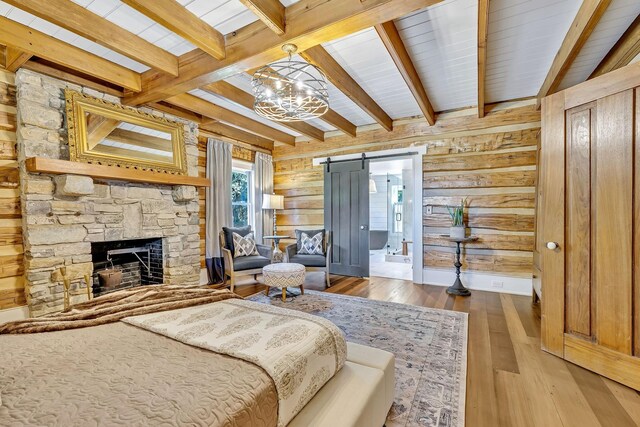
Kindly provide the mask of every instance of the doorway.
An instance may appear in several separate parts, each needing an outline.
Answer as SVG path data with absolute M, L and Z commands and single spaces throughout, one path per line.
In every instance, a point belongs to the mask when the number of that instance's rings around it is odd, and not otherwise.
M 371 160 L 370 165 L 369 187 L 370 257 L 370 276 L 407 280 L 413 280 L 413 207 L 414 191 L 413 162 L 411 158 L 392 158 L 388 159 Z

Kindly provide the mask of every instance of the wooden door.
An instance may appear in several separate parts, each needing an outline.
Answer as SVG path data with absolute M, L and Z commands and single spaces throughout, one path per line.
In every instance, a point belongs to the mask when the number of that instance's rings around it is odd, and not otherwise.
M 640 66 L 630 66 L 543 99 L 542 136 L 538 209 L 539 252 L 542 282 L 542 343 L 543 349 L 593 371 L 640 390 L 640 120 Z
M 332 232 L 332 245 L 330 265 L 330 273 L 348 276 L 369 277 L 369 160 L 359 160 L 333 164 L 325 166 L 324 189 L 325 200 L 324 207 L 325 228 Z

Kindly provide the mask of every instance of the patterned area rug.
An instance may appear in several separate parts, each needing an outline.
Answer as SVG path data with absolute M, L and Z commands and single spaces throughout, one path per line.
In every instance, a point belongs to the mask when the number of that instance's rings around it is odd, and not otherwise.
M 348 341 L 370 346 L 394 353 L 396 358 L 396 394 L 394 403 L 387 419 L 386 426 L 432 426 L 463 427 L 466 384 L 468 315 L 464 313 L 408 305 L 314 291 L 306 291 L 304 296 L 289 298 L 283 303 L 279 296 L 268 297 L 261 293 L 250 297 L 254 301 L 299 310 L 326 318 L 335 323 L 345 334 Z

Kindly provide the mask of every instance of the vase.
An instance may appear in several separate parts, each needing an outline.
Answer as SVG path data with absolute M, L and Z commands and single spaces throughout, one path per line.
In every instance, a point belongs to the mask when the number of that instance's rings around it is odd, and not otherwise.
M 455 239 L 464 239 L 466 236 L 466 227 L 464 226 L 451 226 L 450 228 L 449 235 L 450 233 L 450 238 Z

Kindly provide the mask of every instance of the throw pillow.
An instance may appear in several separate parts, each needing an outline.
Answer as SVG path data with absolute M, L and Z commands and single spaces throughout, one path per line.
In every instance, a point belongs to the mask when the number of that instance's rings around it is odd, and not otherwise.
M 324 255 L 323 240 L 323 233 L 321 232 L 316 234 L 311 237 L 305 232 L 301 232 L 301 247 L 298 252 L 299 254 L 316 255 Z
M 325 231 L 324 229 L 311 229 L 305 230 L 295 229 L 295 234 L 297 246 L 296 248 L 296 252 L 300 252 L 302 246 L 301 239 L 301 235 L 304 231 L 308 236 L 313 236 L 317 234 L 318 233 L 322 233 L 324 241 Z
M 223 233 L 224 235 L 225 247 L 230 250 L 233 255 L 235 253 L 235 249 L 233 243 L 233 234 L 234 232 L 242 236 L 245 236 L 252 231 L 250 225 L 243 227 L 222 227 Z
M 234 252 L 234 257 L 239 257 L 255 255 L 259 254 L 257 249 L 255 239 L 254 241 L 253 233 L 248 233 L 247 235 L 243 236 L 237 233 L 233 232 Z

